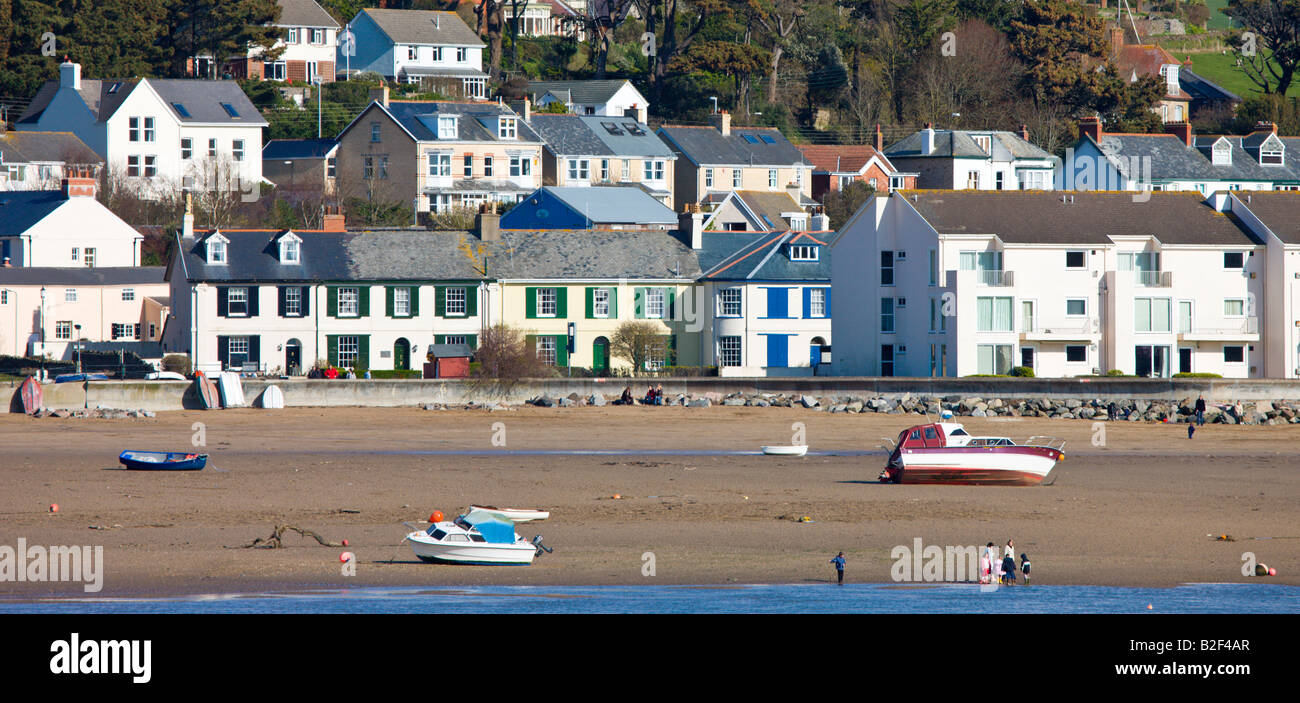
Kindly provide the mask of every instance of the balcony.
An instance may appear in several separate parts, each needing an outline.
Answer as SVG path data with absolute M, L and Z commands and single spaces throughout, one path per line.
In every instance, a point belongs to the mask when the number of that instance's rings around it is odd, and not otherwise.
M 1024 327 L 1020 330 L 1020 341 L 1069 342 L 1073 341 L 1086 342 L 1096 341 L 1100 333 L 1099 320 L 1092 318 L 1081 321 L 1074 320 L 1058 325 L 1039 325 Z
M 982 269 L 977 271 L 980 284 L 986 286 L 990 286 L 1005 287 L 1014 285 L 1014 272 L 1003 270 L 988 270 Z
M 1168 271 L 1150 271 L 1136 270 L 1134 274 L 1135 285 L 1141 287 L 1146 287 L 1167 288 L 1172 287 L 1172 272 Z
M 1260 340 L 1257 317 L 1248 317 L 1243 319 L 1223 319 L 1220 326 L 1212 327 L 1198 327 L 1194 326 L 1189 329 L 1180 330 L 1178 337 L 1179 341 L 1221 341 L 1244 342 L 1256 342 Z

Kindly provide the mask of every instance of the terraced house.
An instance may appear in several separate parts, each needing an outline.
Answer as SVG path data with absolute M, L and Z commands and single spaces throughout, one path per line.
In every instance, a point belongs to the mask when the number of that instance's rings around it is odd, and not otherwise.
M 461 252 L 467 233 L 398 231 L 322 232 L 208 230 L 182 234 L 167 273 L 175 315 L 166 337 L 167 350 L 191 355 L 197 370 L 255 370 L 301 375 L 318 363 L 350 369 L 398 370 L 419 369 L 431 344 L 476 345 L 488 299 L 486 280 L 475 263 Z
M 339 42 L 336 66 L 347 72 L 375 72 L 389 80 L 422 85 L 424 89 L 438 92 L 449 97 L 468 100 L 481 100 L 486 97 L 487 75 L 482 69 L 484 42 L 455 12 L 367 8 L 361 10 L 346 27 L 353 39 Z
M 507 107 L 491 103 L 464 102 L 388 101 L 386 88 L 375 92 L 376 99 L 338 135 L 336 186 L 343 195 L 376 202 L 414 204 L 419 212 L 443 212 L 460 208 L 476 209 L 485 202 L 515 203 L 541 186 L 543 142 L 522 118 Z
M 595 116 L 533 114 L 528 123 L 545 142 L 543 162 L 543 183 L 548 186 L 577 187 L 596 185 L 623 185 L 641 188 L 668 207 L 673 207 L 674 165 L 678 157 L 646 125 L 631 118 Z

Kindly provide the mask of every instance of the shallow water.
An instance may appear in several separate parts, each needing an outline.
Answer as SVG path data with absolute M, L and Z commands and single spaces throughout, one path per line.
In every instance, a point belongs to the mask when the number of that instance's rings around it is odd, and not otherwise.
M 787 585 L 681 586 L 563 586 L 356 588 L 290 592 L 203 595 L 171 598 L 55 598 L 22 602 L 0 599 L 0 613 L 505 613 L 518 614 L 653 613 L 657 614 L 762 613 L 1215 613 L 1300 613 L 1300 587 L 1265 584 L 1188 584 L 1173 588 L 1143 588 L 1041 585 L 1004 587 L 985 592 L 976 584 L 815 584 Z

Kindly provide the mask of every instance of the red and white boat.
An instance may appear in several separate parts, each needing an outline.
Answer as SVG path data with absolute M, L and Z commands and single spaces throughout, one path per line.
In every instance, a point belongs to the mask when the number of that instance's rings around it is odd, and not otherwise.
M 1004 437 L 976 437 L 969 434 L 960 423 L 938 422 L 915 426 L 901 432 L 880 478 L 882 482 L 914 484 L 1007 485 L 1035 485 L 1041 483 L 1058 461 L 1064 460 L 1064 440 L 1040 436 L 1030 437 L 1025 444 L 1019 445 Z

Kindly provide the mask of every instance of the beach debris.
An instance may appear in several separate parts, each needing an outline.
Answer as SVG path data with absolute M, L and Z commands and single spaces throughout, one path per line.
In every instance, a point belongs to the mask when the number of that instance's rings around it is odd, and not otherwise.
M 1222 541 L 1233 542 L 1237 541 L 1235 538 L 1228 534 L 1224 533 L 1214 537 L 1216 541 Z
M 326 540 L 313 531 L 290 525 L 275 525 L 272 534 L 266 538 L 257 538 L 249 543 L 237 548 L 255 548 L 270 549 L 283 547 L 283 537 L 286 532 L 291 531 L 296 532 L 302 536 L 314 539 L 323 546 L 340 547 L 345 545 Z
M 339 509 L 335 512 L 342 514 L 359 514 L 362 512 L 358 509 L 354 509 L 342 508 L 344 509 Z
M 57 513 L 59 510 L 59 505 L 56 503 L 54 503 L 49 506 L 49 512 L 52 513 Z
M 809 524 L 815 522 L 810 516 L 801 516 L 798 520 L 799 523 Z
M 1148 610 L 1153 610 L 1153 605 L 1149 603 L 1147 607 Z
M 611 498 L 614 500 L 619 500 L 622 498 L 621 494 L 620 494 L 615 493 Z

